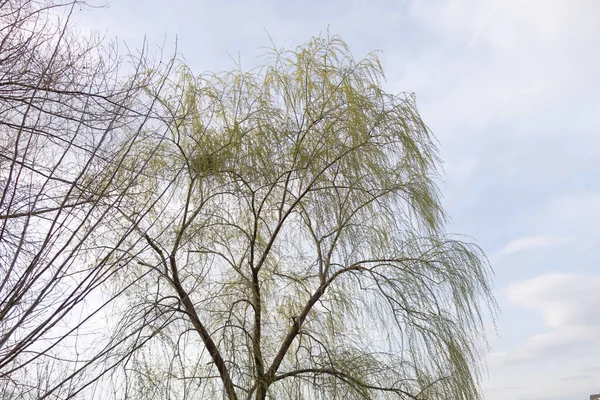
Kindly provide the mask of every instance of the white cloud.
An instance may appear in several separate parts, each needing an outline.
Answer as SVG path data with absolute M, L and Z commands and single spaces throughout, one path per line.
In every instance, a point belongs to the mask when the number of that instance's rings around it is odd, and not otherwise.
M 497 354 L 489 358 L 490 366 L 490 375 L 493 375 L 497 390 L 488 390 L 491 399 L 501 399 L 500 393 L 501 385 L 510 382 L 514 385 L 523 387 L 512 398 L 526 398 L 555 399 L 569 398 L 579 391 L 593 390 L 600 378 L 600 370 L 596 367 L 600 355 L 600 276 L 594 275 L 552 273 L 509 285 L 505 291 L 507 298 L 513 305 L 530 310 L 541 317 L 544 331 L 529 337 L 504 354 Z M 511 329 L 520 329 L 517 324 Z M 579 389 L 574 388 L 574 380 Z
M 547 274 L 522 282 L 510 285 L 506 291 L 509 300 L 522 307 L 533 309 L 540 313 L 543 317 L 546 325 L 551 328 L 558 329 L 585 328 L 591 326 L 600 328 L 600 276 L 577 274 L 556 274 Z
M 525 251 L 543 248 L 566 242 L 567 240 L 563 238 L 559 238 L 543 236 L 538 236 L 534 237 L 528 237 L 516 239 L 507 244 L 492 257 L 498 258 L 509 255 Z
M 437 39 L 415 58 L 406 64 L 406 76 L 398 86 L 413 85 L 417 93 L 435 93 L 427 107 L 430 118 L 441 121 L 444 128 L 461 127 L 483 128 L 493 124 L 519 120 L 523 123 L 531 120 L 532 115 L 557 106 L 572 96 L 578 96 L 590 90 L 590 85 L 598 87 L 600 80 L 589 81 L 600 64 L 600 54 L 589 50 L 599 46 L 600 30 L 596 22 L 600 14 L 599 2 L 579 0 L 572 1 L 552 0 L 537 1 L 515 0 L 496 1 L 490 0 L 454 0 L 438 2 L 416 0 L 411 3 L 411 12 L 414 18 Z
M 506 46 L 513 47 L 522 39 L 518 34 L 524 32 L 534 35 L 541 40 L 547 41 L 557 39 L 566 25 L 573 23 L 571 16 L 578 16 L 585 11 L 585 1 L 546 0 L 542 1 L 520 0 L 506 0 L 502 1 L 488 0 L 452 0 L 443 2 L 417 1 L 413 2 L 413 11 L 416 16 L 427 17 L 436 16 L 435 22 L 430 20 L 431 24 L 440 25 L 445 29 L 464 39 L 468 39 L 474 45 L 484 42 L 489 42 L 500 47 Z

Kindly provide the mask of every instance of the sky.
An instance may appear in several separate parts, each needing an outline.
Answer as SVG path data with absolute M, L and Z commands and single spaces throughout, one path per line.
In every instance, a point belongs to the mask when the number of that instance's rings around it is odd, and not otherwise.
M 445 172 L 440 184 L 444 205 L 452 219 L 448 230 L 473 237 L 485 249 L 495 271 L 495 294 L 503 312 L 489 330 L 490 349 L 483 384 L 485 400 L 584 400 L 600 389 L 600 195 L 600 0 L 429 0 L 383 1 L 335 0 L 273 1 L 114 0 L 107 8 L 83 10 L 76 17 L 80 30 L 96 30 L 133 48 L 141 46 L 145 36 L 151 48 L 177 40 L 179 50 L 195 72 L 231 70 L 235 58 L 248 68 L 261 63 L 259 56 L 272 41 L 279 46 L 299 45 L 327 30 L 344 38 L 357 59 L 377 49 L 386 75 L 385 89 L 390 92 L 415 92 L 421 116 L 438 139 Z

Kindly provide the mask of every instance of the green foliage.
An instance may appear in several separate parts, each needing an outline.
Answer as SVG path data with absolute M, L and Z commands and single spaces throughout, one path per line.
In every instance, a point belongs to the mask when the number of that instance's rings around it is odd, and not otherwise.
M 417 112 L 414 94 L 391 95 L 382 90 L 383 70 L 374 52 L 355 62 L 344 42 L 337 36 L 316 38 L 294 50 L 271 50 L 265 65 L 254 70 L 194 76 L 185 65 L 170 86 L 170 94 L 161 100 L 170 137 L 147 170 L 146 193 L 155 193 L 133 208 L 153 216 L 140 225 L 149 246 L 138 250 L 139 265 L 155 265 L 159 275 L 149 275 L 145 267 L 138 269 L 140 294 L 150 289 L 156 280 L 169 282 L 155 293 L 155 303 L 175 301 L 170 307 L 184 309 L 182 317 L 166 324 L 163 332 L 192 343 L 184 350 L 157 337 L 160 347 L 146 346 L 141 352 L 146 360 L 172 360 L 168 367 L 152 361 L 152 376 L 153 386 L 166 381 L 162 397 L 175 396 L 189 379 L 215 396 L 221 389 L 229 397 L 334 399 L 338 398 L 477 399 L 484 314 L 496 311 L 490 288 L 490 268 L 479 247 L 444 232 L 445 218 L 436 184 L 439 163 L 434 139 Z M 209 331 L 215 350 L 201 332 Z

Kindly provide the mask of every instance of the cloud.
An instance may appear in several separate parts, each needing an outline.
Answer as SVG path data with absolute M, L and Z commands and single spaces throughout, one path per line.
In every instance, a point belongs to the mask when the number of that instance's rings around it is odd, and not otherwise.
M 545 323 L 548 327 L 558 329 L 580 327 L 600 327 L 600 283 L 600 276 L 579 274 L 563 274 L 555 273 L 542 275 L 528 280 L 510 285 L 506 290 L 508 299 L 517 305 L 535 310 L 542 315 Z
M 560 108 L 570 96 L 589 96 L 590 86 L 599 87 L 600 81 L 593 71 L 600 66 L 600 55 L 588 50 L 600 46 L 600 30 L 595 22 L 600 15 L 600 7 L 597 2 L 578 0 L 567 2 L 559 0 L 538 1 L 508 0 L 503 1 L 481 0 L 416 1 L 411 2 L 410 11 L 413 17 L 434 38 L 424 42 L 424 50 L 408 63 L 404 63 L 407 76 L 403 83 L 416 84 L 417 93 L 435 93 L 428 105 L 428 114 L 435 120 L 443 121 L 444 129 L 456 127 L 481 129 L 494 124 L 509 122 L 539 127 L 544 118 L 534 117 L 550 109 Z
M 500 251 L 495 254 L 496 257 L 501 257 L 525 251 L 537 249 L 551 246 L 557 244 L 563 243 L 568 240 L 561 238 L 550 237 L 544 236 L 537 236 L 535 237 L 527 237 L 516 239 L 510 242 L 503 247 Z
M 546 273 L 533 278 L 511 284 L 503 291 L 512 306 L 535 313 L 530 318 L 540 317 L 542 321 L 541 332 L 531 335 L 504 352 L 497 352 L 489 356 L 490 376 L 494 376 L 494 382 L 486 383 L 486 399 L 490 400 L 503 399 L 500 389 L 510 383 L 515 386 L 524 386 L 511 394 L 510 398 L 521 399 L 556 399 L 583 398 L 599 388 L 600 372 L 597 361 L 600 357 L 600 281 L 600 274 Z M 520 325 L 514 321 L 509 330 L 520 330 Z

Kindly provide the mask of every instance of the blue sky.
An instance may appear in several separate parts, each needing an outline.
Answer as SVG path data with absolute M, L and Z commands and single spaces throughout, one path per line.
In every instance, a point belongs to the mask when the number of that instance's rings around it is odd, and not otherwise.
M 438 138 L 446 175 L 441 183 L 445 206 L 453 220 L 449 230 L 474 237 L 487 253 L 496 272 L 495 292 L 502 309 L 496 331 L 490 326 L 491 353 L 488 357 L 488 373 L 483 383 L 486 400 L 556 400 L 587 399 L 591 392 L 600 392 L 600 194 L 600 2 L 596 0 L 528 0 L 301 1 L 201 1 L 115 0 L 108 8 L 83 11 L 77 17 L 80 30 L 94 29 L 128 43 L 131 48 L 140 47 L 145 34 L 151 46 L 178 41 L 179 50 L 195 71 L 231 69 L 233 56 L 248 68 L 260 63 L 261 46 L 269 46 L 269 34 L 277 45 L 300 45 L 326 29 L 343 37 L 357 58 L 372 50 L 382 50 L 380 57 L 387 77 L 386 90 L 415 92 L 423 119 Z

